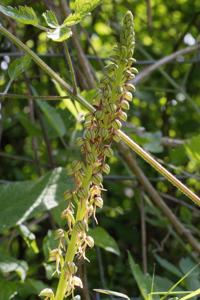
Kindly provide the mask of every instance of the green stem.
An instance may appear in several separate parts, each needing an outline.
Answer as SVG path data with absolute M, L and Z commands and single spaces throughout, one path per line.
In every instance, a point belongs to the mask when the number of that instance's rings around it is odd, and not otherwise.
M 77 87 L 76 77 L 75 74 L 72 61 L 69 53 L 68 47 L 66 42 L 67 41 L 63 42 L 63 44 L 65 52 L 66 57 L 69 67 L 72 77 L 73 89 L 74 94 L 76 95 L 78 94 Z
M 200 198 L 194 193 L 189 189 L 174 176 L 168 171 L 151 156 L 143 149 L 126 135 L 126 134 L 119 130 L 119 135 L 122 141 L 123 141 L 135 152 L 146 161 L 155 169 L 166 178 L 177 188 L 196 204 L 200 206 Z M 74 95 L 73 90 L 70 85 L 69 85 L 55 72 L 40 58 L 30 49 L 16 37 L 7 30 L 0 24 L 0 33 L 1 33 L 12 41 L 16 45 L 30 55 L 33 60 L 52 78 L 56 81 L 64 88 L 71 98 L 79 102 L 87 109 L 91 112 L 95 111 L 94 107 L 90 104 L 83 98 L 79 95 Z
M 78 234 L 76 230 L 75 225 L 73 230 L 71 238 L 67 248 L 67 252 L 65 258 L 65 263 L 73 262 L 75 254 L 77 249 L 76 245 L 78 240 Z M 65 269 L 63 268 L 61 272 L 61 276 L 60 276 L 58 285 L 55 297 L 55 300 L 61 300 L 64 298 L 66 291 L 67 287 L 67 283 L 65 277 Z M 78 205 L 78 209 L 77 210 L 75 224 L 78 220 L 79 221 L 83 220 L 86 210 L 86 199 L 84 203 L 80 201 Z M 89 189 L 90 182 L 92 174 L 92 167 L 88 166 L 85 178 L 82 184 L 82 187 L 85 188 Z

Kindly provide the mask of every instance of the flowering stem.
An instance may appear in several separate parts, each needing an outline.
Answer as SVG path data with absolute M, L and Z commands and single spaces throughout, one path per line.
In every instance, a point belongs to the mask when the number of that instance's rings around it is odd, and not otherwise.
M 87 109 L 91 112 L 95 112 L 95 108 L 79 95 L 74 95 L 73 90 L 70 85 L 69 85 L 38 56 L 22 42 L 0 24 L 0 32 L 12 41 L 16 45 L 24 51 L 31 56 L 31 57 L 35 62 L 37 64 L 53 79 L 61 85 L 66 91 L 71 98 L 79 102 Z M 174 176 L 168 171 L 151 156 L 143 149 L 126 135 L 120 129 L 118 132 L 121 139 L 123 141 L 135 152 L 146 161 L 155 169 L 166 178 L 177 188 L 196 204 L 200 206 L 200 198 L 194 193 L 190 190 Z

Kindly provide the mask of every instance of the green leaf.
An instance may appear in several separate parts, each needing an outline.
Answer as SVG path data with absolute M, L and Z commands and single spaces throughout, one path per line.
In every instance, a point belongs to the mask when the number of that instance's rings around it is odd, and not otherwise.
M 46 102 L 45 102 L 41 100 L 37 100 L 37 104 L 38 104 L 40 108 L 43 112 L 47 119 L 49 123 L 49 125 L 53 127 L 60 137 L 62 137 L 66 132 L 66 128 L 64 122 L 62 118 L 56 109 L 57 108 L 55 108 Z
M 117 255 L 120 255 L 120 251 L 118 246 L 116 242 L 109 234 L 106 230 L 101 227 L 98 226 L 98 227 L 89 230 L 89 235 L 91 235 L 94 239 L 95 245 L 100 247 L 109 252 L 113 253 Z
M 195 136 L 185 144 L 185 146 L 186 152 L 188 156 L 190 159 L 198 164 L 200 164 L 200 135 L 196 136 Z
M 29 55 L 26 55 L 16 59 L 9 65 L 8 72 L 10 79 L 14 80 L 16 78 L 24 72 L 30 67 L 31 59 Z
M 155 255 L 155 257 L 157 261 L 162 267 L 170 272 L 175 275 L 179 277 L 181 277 L 183 275 L 178 268 L 175 267 L 175 265 L 169 262 L 165 259 L 161 258 L 159 255 Z
M 110 290 L 100 289 L 93 289 L 95 292 L 100 293 L 106 294 L 109 295 L 118 297 L 128 299 L 126 300 L 130 300 L 130 298 L 126 295 L 125 294 Z
M 1 5 L 0 6 L 0 12 L 24 24 L 38 25 L 38 19 L 36 14 L 32 7 L 24 6 L 19 6 L 18 8 L 14 8 L 10 6 L 5 7 Z
M 67 99 L 63 99 L 60 106 L 63 108 L 64 108 L 68 109 L 71 114 L 76 118 L 77 121 L 79 116 L 78 116 L 80 112 L 83 112 L 77 110 L 77 106 L 75 105 L 76 101 L 75 104 L 71 99 L 66 96 L 66 95 L 66 93 L 60 86 L 57 82 L 53 81 L 56 88 L 60 96 L 65 96 L 67 97 L 65 98 Z M 79 106 L 79 103 L 78 104 Z
M 29 228 L 23 224 L 20 224 L 19 226 L 19 230 L 27 245 L 32 249 L 34 253 L 39 253 L 39 250 L 37 245 L 36 240 L 35 234 L 31 232 Z
M 83 18 L 92 12 L 102 1 L 100 0 L 76 0 L 74 4 L 74 7 L 75 13 L 71 14 L 64 20 L 63 25 L 70 26 L 72 26 L 82 21 Z
M 47 37 L 51 39 L 56 42 L 62 42 L 70 38 L 72 34 L 72 32 L 69 28 L 65 27 L 61 27 L 62 26 L 55 28 L 55 29 L 48 32 L 47 33 Z
M 18 283 L 16 282 L 11 282 L 7 280 L 1 280 L 0 278 L 0 292 L 1 290 L 0 294 L 1 298 L 0 299 L 5 300 L 10 300 L 14 298 L 18 293 L 17 291 L 18 289 Z
M 24 281 L 25 280 L 28 269 L 28 266 L 26 262 L 24 261 L 18 260 L 14 258 L 9 256 L 1 251 L 0 252 L 0 272 L 4 275 L 6 275 L 12 272 L 16 272 L 19 276 L 22 281 Z
M 31 137 L 35 136 L 39 136 L 41 135 L 41 131 L 39 127 L 40 126 L 37 126 L 38 124 L 31 122 L 30 118 L 29 118 L 28 114 L 21 111 L 17 115 L 16 113 L 16 118 L 21 124 L 24 128 L 29 136 Z
M 128 254 L 128 258 L 130 267 L 133 275 L 140 290 L 141 294 L 145 300 L 148 300 L 149 298 L 149 296 L 148 296 L 151 291 L 151 279 L 149 275 L 144 275 L 141 270 L 138 264 L 137 265 L 129 252 Z
M 46 12 L 41 15 L 44 17 L 44 18 L 47 24 L 50 28 L 55 28 L 59 27 L 59 24 L 56 16 L 54 12 L 50 10 L 47 10 Z
M 63 25 L 68 26 L 70 27 L 79 23 L 83 18 L 83 16 L 79 13 L 73 13 L 75 14 L 70 14 L 64 21 Z
M 22 224 L 27 220 L 35 215 L 38 211 L 42 212 L 45 211 L 50 210 L 57 206 L 59 202 L 63 200 L 63 194 L 66 189 L 71 186 L 70 181 L 66 174 L 65 170 L 61 168 L 57 168 L 52 171 L 47 173 L 40 178 L 34 181 L 27 181 L 4 184 L 0 184 L 0 232 L 11 227 Z

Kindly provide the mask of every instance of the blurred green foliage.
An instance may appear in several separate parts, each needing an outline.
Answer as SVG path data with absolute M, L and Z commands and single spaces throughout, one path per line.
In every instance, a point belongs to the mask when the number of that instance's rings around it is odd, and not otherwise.
M 53 232 L 61 223 L 65 226 L 59 215 L 64 204 L 62 194 L 71 183 L 65 172 L 67 165 L 80 154 L 75 143 L 75 138 L 82 135 L 82 122 L 85 110 L 71 100 L 52 101 L 23 99 L 10 97 L 1 102 L 0 119 L 0 289 L 0 300 L 15 299 L 38 299 L 36 295 L 46 285 L 54 287 L 57 281 L 51 277 L 55 267 L 48 263 L 48 252 L 54 242 Z M 104 185 L 107 190 L 104 195 L 104 208 L 98 212 L 99 229 L 92 229 L 99 248 L 89 251 L 90 264 L 86 263 L 89 289 L 92 296 L 92 288 L 106 288 L 123 292 L 131 297 L 138 297 L 137 276 L 133 279 L 131 273 L 144 265 L 141 223 L 142 208 L 145 218 L 147 239 L 146 243 L 147 271 L 152 275 L 155 267 L 155 285 L 157 290 L 164 291 L 195 265 L 191 246 L 178 237 L 172 226 L 154 205 L 130 172 L 116 150 L 115 157 L 110 158 L 111 174 L 104 179 Z M 182 179 L 190 188 L 199 194 L 200 188 L 200 100 L 199 70 L 200 60 L 199 51 L 195 51 L 186 56 L 181 56 L 162 67 L 162 74 L 158 68 L 143 81 L 138 83 L 125 131 L 147 150 L 157 156 L 166 167 Z M 100 6 L 77 27 L 78 36 L 84 51 L 92 66 L 98 79 L 102 77 L 102 66 L 118 40 L 121 19 L 127 9 L 133 11 L 135 20 L 137 69 L 141 71 L 154 62 L 182 48 L 191 46 L 199 41 L 200 15 L 200 2 L 183 0 L 172 1 L 154 0 L 149 1 L 127 0 L 104 0 Z M 12 67 L 15 56 L 20 51 L 4 37 L 0 35 L 0 89 L 2 93 L 12 78 L 12 83 L 8 92 L 22 95 L 31 93 L 39 96 L 58 95 L 63 96 L 63 92 L 33 63 L 14 78 Z M 63 54 L 62 46 L 54 43 L 46 38 L 46 34 L 34 27 L 21 25 L 12 20 L 1 15 L 1 21 L 4 25 L 44 59 L 49 65 L 71 84 L 71 76 Z M 192 234 L 199 238 L 199 211 L 182 195 L 145 163 L 138 159 L 140 165 L 149 179 L 158 191 L 166 196 L 171 195 L 171 201 L 166 198 L 166 203 Z M 26 4 L 33 7 L 40 19 L 43 12 L 52 7 L 61 23 L 65 18 L 59 1 L 38 1 L 2 0 L 0 4 L 14 6 Z M 77 58 L 77 52 L 70 38 L 67 42 L 75 68 L 80 92 L 90 103 L 95 91 L 84 89 Z M 179 290 L 192 290 L 199 287 L 200 273 L 197 269 L 183 281 Z M 135 267 L 134 261 L 129 269 L 127 249 L 138 263 L 140 267 Z M 181 141 L 180 145 L 172 148 L 172 142 L 164 143 L 166 137 Z M 141 269 L 138 274 L 143 277 Z M 73 9 L 73 1 L 69 2 Z M 152 283 L 150 277 L 147 284 Z

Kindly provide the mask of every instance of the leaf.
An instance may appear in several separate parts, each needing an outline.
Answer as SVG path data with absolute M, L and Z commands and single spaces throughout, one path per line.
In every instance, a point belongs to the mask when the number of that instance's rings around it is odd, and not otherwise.
M 179 299 L 182 300 L 186 300 L 196 296 L 200 295 L 200 288 L 196 290 L 185 296 Z
M 118 297 L 128 299 L 126 300 L 130 300 L 130 298 L 126 295 L 125 294 L 110 290 L 100 289 L 93 289 L 95 292 L 100 293 L 106 294 L 109 295 Z
M 109 252 L 113 253 L 117 255 L 120 255 L 120 251 L 118 246 L 116 242 L 109 234 L 106 230 L 101 227 L 98 226 L 98 227 L 89 230 L 89 235 L 91 235 L 94 239 L 95 245 L 100 247 Z
M 29 55 L 26 55 L 16 59 L 9 65 L 8 72 L 10 79 L 14 80 L 16 78 L 24 72 L 30 67 L 31 59 Z
M 34 253 L 39 253 L 39 250 L 37 245 L 36 240 L 35 234 L 31 232 L 29 228 L 23 224 L 20 224 L 19 226 L 19 230 L 27 245 L 32 249 Z
M 196 290 L 200 285 L 200 267 L 199 267 L 191 273 L 185 280 L 185 284 L 186 284 L 188 290 Z M 179 263 L 180 268 L 183 273 L 184 274 L 188 272 L 188 270 L 189 270 L 196 265 L 192 259 L 188 257 L 182 257 Z
M 199 152 L 200 146 L 200 135 L 196 136 L 195 136 L 186 143 L 185 146 L 186 151 L 187 155 L 190 159 L 198 164 L 200 164 L 200 150 Z
M 68 26 L 72 26 L 82 21 L 83 18 L 92 12 L 102 1 L 100 0 L 76 0 L 74 4 L 74 9 L 75 13 L 71 14 L 64 20 L 63 25 Z
M 0 299 L 5 300 L 10 300 L 14 298 L 18 293 L 17 291 L 18 285 L 19 284 L 15 282 L 11 282 L 7 280 L 4 280 L 0 279 L 0 287 L 1 295 L 0 293 L 1 298 Z
M 149 296 L 148 296 L 151 291 L 151 279 L 149 275 L 144 275 L 141 270 L 138 264 L 137 265 L 129 252 L 128 253 L 128 258 L 130 267 L 133 275 L 139 288 L 142 295 L 145 300 L 148 300 L 149 298 Z
M 62 42 L 70 38 L 72 34 L 72 32 L 69 28 L 65 27 L 61 27 L 62 26 L 55 28 L 55 29 L 48 32 L 47 33 L 47 37 L 51 39 L 56 42 Z
M 64 21 L 63 25 L 68 26 L 70 27 L 79 23 L 83 18 L 83 16 L 79 13 L 73 13 L 75 14 L 70 14 Z
M 22 224 L 27 220 L 35 215 L 38 211 L 42 212 L 45 211 L 50 210 L 57 206 L 60 201 L 62 201 L 64 192 L 71 184 L 65 170 L 61 168 L 57 168 L 52 171 L 47 173 L 40 178 L 34 181 L 26 181 L 4 184 L 0 184 L 0 232 L 11 227 Z
M 22 281 L 24 281 L 25 280 L 28 269 L 28 266 L 26 262 L 24 261 L 18 260 L 14 258 L 9 256 L 1 251 L 0 252 L 0 272 L 4 275 L 6 275 L 12 272 L 16 272 L 19 276 Z
M 40 136 L 41 134 L 41 130 L 40 130 L 39 126 L 37 126 L 38 124 L 31 122 L 31 121 L 27 113 L 25 113 L 22 111 L 17 114 L 16 113 L 16 118 L 21 124 L 24 128 L 29 136 L 31 137 L 36 136 Z
M 50 28 L 55 28 L 59 27 L 59 24 L 56 16 L 54 12 L 50 10 L 47 10 L 46 12 L 41 15 L 44 17 L 44 18 L 47 24 Z
M 175 267 L 175 265 L 169 262 L 165 259 L 161 258 L 159 255 L 155 255 L 155 257 L 158 262 L 162 267 L 170 272 L 175 275 L 179 277 L 181 277 L 183 275 L 179 270 L 179 269 Z
M 14 8 L 10 6 L 5 7 L 1 5 L 0 6 L 0 12 L 24 24 L 29 24 L 34 25 L 34 26 L 38 24 L 38 19 L 36 14 L 32 7 L 24 6 L 19 6 L 18 8 Z
M 77 121 L 78 119 L 79 111 L 77 111 L 77 108 L 71 99 L 66 96 L 66 99 L 63 99 L 62 102 L 62 106 L 63 108 L 67 108 L 72 115 L 76 118 Z M 60 86 L 56 81 L 53 81 L 56 88 L 60 96 L 65 96 L 66 94 L 66 93 Z
M 66 128 L 64 122 L 62 118 L 55 108 L 47 103 L 41 100 L 37 100 L 37 104 L 38 104 L 40 108 L 43 112 L 47 119 L 50 125 L 53 127 L 60 137 L 62 137 L 66 132 Z

